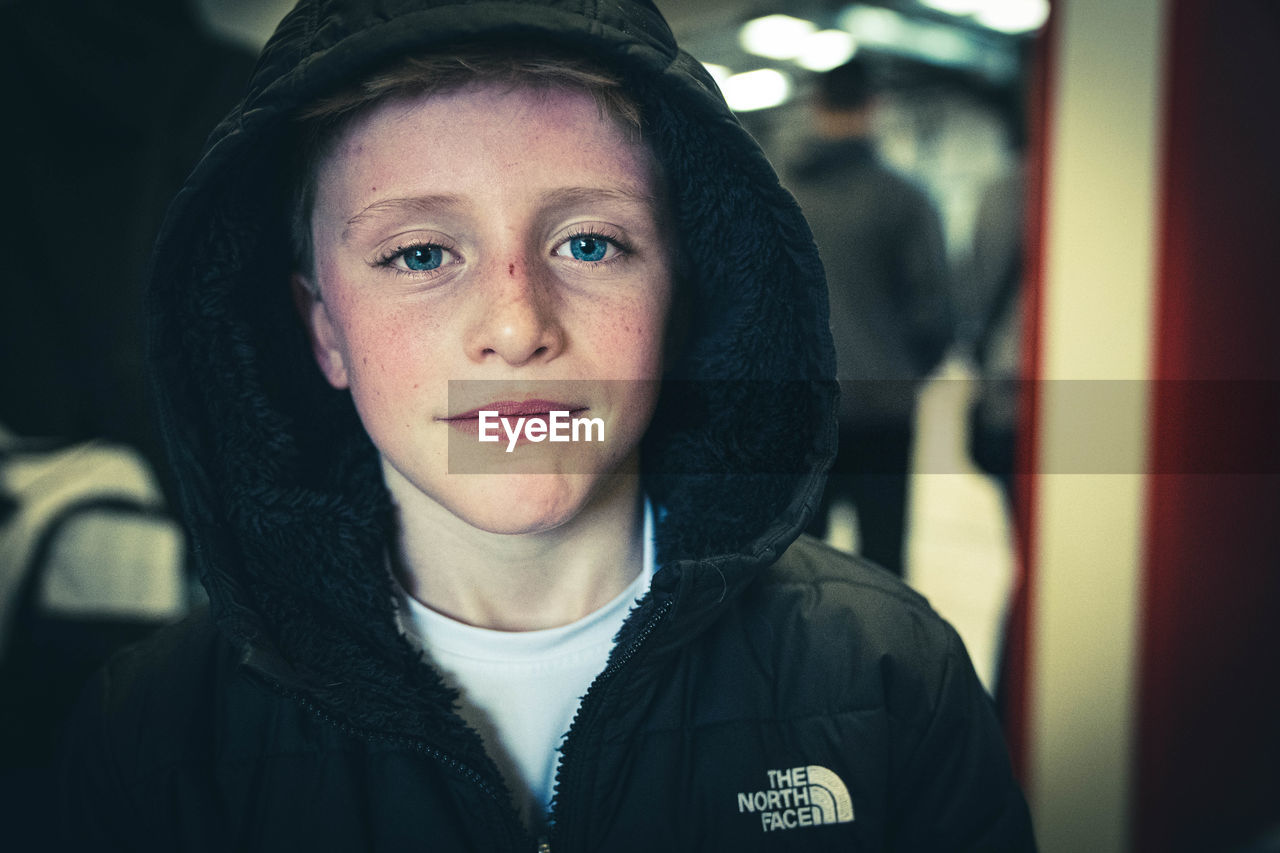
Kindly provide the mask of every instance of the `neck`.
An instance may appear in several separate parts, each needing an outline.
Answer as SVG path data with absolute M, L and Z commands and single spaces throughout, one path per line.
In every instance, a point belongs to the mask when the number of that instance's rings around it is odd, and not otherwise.
M 494 534 L 472 526 L 392 472 L 386 478 L 399 513 L 398 576 L 406 591 L 419 602 L 446 616 L 473 626 L 509 631 L 535 630 L 568 624 L 590 614 L 620 594 L 638 576 L 643 564 L 643 499 L 636 465 L 605 480 L 573 518 L 551 529 L 535 533 Z

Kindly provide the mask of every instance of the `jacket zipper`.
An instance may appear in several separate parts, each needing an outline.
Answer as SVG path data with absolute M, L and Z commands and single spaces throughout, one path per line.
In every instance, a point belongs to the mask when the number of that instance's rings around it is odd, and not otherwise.
M 565 748 L 583 737 L 578 727 L 579 720 L 584 719 L 584 711 L 599 704 L 604 687 L 628 665 L 673 606 L 669 598 L 660 604 L 657 611 L 645 625 L 623 653 L 616 658 L 597 678 L 583 700 L 566 736 Z M 550 828 L 548 836 L 539 840 L 536 853 L 550 853 L 552 847 L 551 842 L 562 834 L 561 827 L 569 822 L 561 820 L 559 815 L 566 803 L 576 802 L 576 792 L 571 781 L 573 777 L 569 772 L 575 752 L 570 749 L 562 749 L 562 759 L 557 774 L 557 782 L 551 812 L 547 817 Z
M 304 695 L 287 687 L 263 673 L 259 675 L 280 695 L 298 703 L 310 714 L 341 733 L 371 743 L 379 741 L 410 748 L 436 761 L 475 785 L 498 806 L 498 810 L 505 815 L 512 808 L 493 788 L 477 770 L 423 741 L 402 735 L 390 735 L 356 727 L 335 718 Z M 524 848 L 531 839 L 525 829 L 514 827 L 512 820 L 506 819 L 503 824 L 512 849 Z M 549 853 L 550 847 L 544 842 L 538 845 L 538 853 Z

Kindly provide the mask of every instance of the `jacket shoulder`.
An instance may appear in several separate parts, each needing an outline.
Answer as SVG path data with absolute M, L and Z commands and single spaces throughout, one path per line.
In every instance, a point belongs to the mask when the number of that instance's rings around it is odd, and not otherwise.
M 182 620 L 159 630 L 148 639 L 122 650 L 109 660 L 100 675 L 102 709 L 115 721 L 132 726 L 145 723 L 150 735 L 156 734 L 155 717 L 162 716 L 178 719 L 195 719 L 189 714 L 207 708 L 219 677 L 234 654 L 215 627 L 207 609 L 201 608 Z
M 896 599 L 906 606 L 930 609 L 926 599 L 911 588 L 899 578 L 864 558 L 832 547 L 805 533 L 792 544 L 766 574 L 765 583 L 793 583 L 810 584 L 819 583 L 852 584 Z
M 64 739 L 72 772 L 76 762 L 103 762 L 112 767 L 124 786 L 177 761 L 189 758 L 192 750 L 208 749 L 219 683 L 234 655 L 217 631 L 207 610 L 199 609 L 181 621 L 161 629 L 147 639 L 115 654 L 87 684 Z
M 950 625 L 930 607 L 927 601 L 895 576 L 865 560 L 840 552 L 804 535 L 752 581 L 716 623 L 702 648 L 710 660 L 732 660 L 759 673 L 760 679 L 736 679 L 715 688 L 734 694 L 764 692 L 769 696 L 741 695 L 741 707 L 753 707 L 756 700 L 771 704 L 783 700 L 780 685 L 786 685 L 783 705 L 788 716 L 801 717 L 840 714 L 885 714 L 907 731 L 922 732 L 953 697 L 950 687 L 960 686 L 977 701 L 990 704 L 975 675 L 961 639 Z M 742 672 L 741 668 L 730 667 L 722 671 Z
M 833 769 L 859 790 L 870 815 L 881 809 L 894 850 L 1030 850 L 1035 846 L 1024 799 L 1013 777 L 992 701 L 978 681 L 960 636 L 924 599 L 893 574 L 803 535 L 747 589 L 719 635 L 721 654 L 735 646 L 743 650 L 719 689 L 734 697 L 730 706 L 768 708 L 772 719 L 812 733 L 813 720 L 823 721 L 807 744 L 819 744 Z M 831 739 L 841 745 L 830 753 Z M 744 677 L 754 669 L 758 679 Z
M 225 754 L 230 727 L 229 701 L 246 711 L 245 698 L 231 698 L 227 695 L 260 690 L 247 684 L 230 691 L 223 689 L 237 668 L 235 652 L 216 629 L 209 613 L 202 609 L 113 656 L 86 685 L 63 735 L 58 802 L 63 843 L 113 849 L 119 844 L 131 849 L 141 842 L 139 826 L 164 825 L 163 811 L 154 809 L 159 790 L 178 796 L 186 781 L 207 779 L 216 755 Z
M 810 630 L 822 632 L 834 630 L 863 647 L 885 652 L 911 652 L 915 664 L 926 664 L 930 659 L 964 652 L 963 645 L 953 628 L 932 608 L 926 599 L 895 575 L 862 558 L 831 547 L 804 534 L 761 577 L 747 601 L 768 608 L 798 608 Z

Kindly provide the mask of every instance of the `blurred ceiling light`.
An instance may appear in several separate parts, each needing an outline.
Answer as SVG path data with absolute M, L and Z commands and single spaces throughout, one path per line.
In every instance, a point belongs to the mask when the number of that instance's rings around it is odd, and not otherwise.
M 953 28 L 935 27 L 921 27 L 916 35 L 914 43 L 921 55 L 928 56 L 940 63 L 954 65 L 964 65 L 975 61 L 977 52 L 974 46 L 963 33 Z
M 703 63 L 703 66 L 719 87 L 723 89 L 725 82 L 732 74 L 731 69 L 722 65 L 711 63 Z
M 972 69 L 994 80 L 1009 80 L 1019 69 L 1016 53 L 1010 47 L 973 27 L 921 18 L 910 18 L 890 9 L 853 3 L 838 15 L 839 25 L 852 35 L 858 47 L 902 56 L 937 66 Z M 971 4 L 1001 2 L 1011 0 L 965 0 Z M 937 0 L 941 3 L 959 4 L 960 0 Z
M 858 43 L 881 45 L 894 45 L 900 42 L 904 31 L 910 26 L 901 14 L 890 9 L 878 7 L 854 5 L 847 8 L 840 16 L 840 26 L 852 35 Z
M 959 17 L 970 16 L 978 23 L 989 29 L 1012 35 L 1036 31 L 1045 24 L 1049 14 L 1049 0 L 916 0 L 923 6 Z
M 778 106 L 787 100 L 791 93 L 791 81 L 786 75 L 774 69 L 767 68 L 731 75 L 722 85 L 722 90 L 729 107 L 735 111 L 750 111 Z
M 814 34 L 816 26 L 810 21 L 782 14 L 773 14 L 745 22 L 739 33 L 739 42 L 744 50 L 753 54 L 774 59 L 791 59 L 799 55 L 807 38 Z
M 980 10 L 987 4 L 982 0 L 918 0 L 920 5 L 948 14 L 958 16 L 972 15 Z
M 814 33 L 805 39 L 802 48 L 795 61 L 800 66 L 808 70 L 820 72 L 836 68 L 851 59 L 856 51 L 856 43 L 849 33 L 842 30 L 829 29 Z
M 1041 28 L 1047 20 L 1050 12 L 1049 0 L 987 0 L 974 15 L 976 21 L 988 28 L 1011 35 L 1032 32 Z

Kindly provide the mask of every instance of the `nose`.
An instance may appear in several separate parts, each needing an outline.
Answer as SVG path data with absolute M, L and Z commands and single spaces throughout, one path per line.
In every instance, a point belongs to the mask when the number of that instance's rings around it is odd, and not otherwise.
M 475 321 L 468 332 L 467 347 L 470 358 L 478 363 L 497 358 L 512 366 L 552 360 L 564 350 L 566 338 L 561 322 L 556 291 L 546 273 L 524 259 L 504 261 L 486 274 L 487 285 L 480 288 L 482 294 Z

